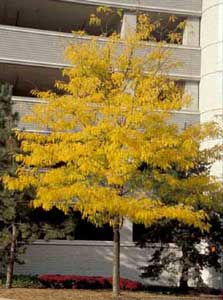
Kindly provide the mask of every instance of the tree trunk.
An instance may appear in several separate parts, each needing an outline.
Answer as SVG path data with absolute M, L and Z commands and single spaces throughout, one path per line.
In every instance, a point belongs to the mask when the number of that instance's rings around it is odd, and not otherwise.
M 189 271 L 187 266 L 184 265 L 183 268 L 181 275 L 180 282 L 180 288 L 181 290 L 185 291 L 189 288 L 188 287 Z
M 12 287 L 13 274 L 15 258 L 16 244 L 16 228 L 15 224 L 12 224 L 12 232 L 11 241 L 9 257 L 9 261 L 7 266 L 6 283 L 6 288 L 8 288 L 8 289 Z
M 120 294 L 120 232 L 119 219 L 117 218 L 113 227 L 113 297 L 115 298 L 119 296 Z
M 189 270 L 189 269 L 188 252 L 186 247 L 183 246 L 182 249 L 182 271 L 180 281 L 180 286 L 181 290 L 185 290 L 184 291 L 188 290 Z

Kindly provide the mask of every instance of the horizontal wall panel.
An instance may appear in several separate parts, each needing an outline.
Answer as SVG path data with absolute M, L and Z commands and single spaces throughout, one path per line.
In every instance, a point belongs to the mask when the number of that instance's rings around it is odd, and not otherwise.
M 162 11 L 186 14 L 189 15 L 201 15 L 202 7 L 202 0 L 146 0 L 92 0 L 56 0 L 56 1 L 80 3 L 84 4 L 105 5 L 116 7 L 120 7 L 126 9 L 138 9 L 151 11 Z
M 172 113 L 172 122 L 177 124 L 178 125 L 180 129 L 184 129 L 189 126 L 195 124 L 199 124 L 200 122 L 200 114 L 198 113 L 186 111 L 182 111 L 180 112 Z
M 29 101 L 25 101 L 25 98 L 24 101 L 20 99 L 19 100 L 14 99 L 13 104 L 13 111 L 18 113 L 19 115 L 19 122 L 18 127 L 20 130 L 39 131 L 48 131 L 47 128 L 41 128 L 32 123 L 28 123 L 24 122 L 23 118 L 28 115 L 31 115 L 32 113 L 32 109 L 34 105 L 34 104 L 31 100 Z
M 22 122 L 22 118 L 27 115 L 30 115 L 32 112 L 33 105 L 35 105 L 35 101 L 39 101 L 40 100 L 34 98 L 18 97 L 13 97 L 14 107 L 14 111 L 18 111 L 20 118 L 21 119 L 18 127 L 21 129 L 32 130 L 46 130 L 47 132 L 47 128 L 39 128 L 33 124 L 29 124 Z M 199 113 L 184 111 L 186 112 L 182 111 L 180 112 L 176 112 L 172 113 L 172 117 L 171 122 L 175 123 L 182 129 L 191 125 L 192 124 L 196 124 L 200 122 L 200 117 Z
M 74 37 L 70 34 L 64 34 L 53 32 L 37 30 L 21 28 L 10 26 L 0 26 L 0 60 L 3 61 L 9 62 L 34 65 L 38 64 L 53 67 L 63 67 L 69 64 L 65 59 L 63 54 L 66 47 L 69 43 L 80 43 L 89 41 L 89 37 Z M 187 79 L 195 80 L 199 80 L 200 76 L 200 49 L 198 48 L 171 45 L 166 47 L 170 49 L 171 55 L 170 61 L 178 62 L 182 65 L 175 70 L 170 71 L 170 75 Z M 149 52 L 151 52 L 154 46 L 148 43 L 148 47 L 137 51 L 137 55 L 145 55 Z M 106 42 L 106 39 L 98 39 L 98 43 L 102 45 Z
M 112 243 L 108 242 L 100 243 L 96 241 L 92 242 L 86 241 L 60 241 L 56 240 L 47 242 L 38 240 L 32 244 L 27 246 L 27 250 L 23 257 L 25 264 L 21 265 L 15 264 L 15 274 L 31 274 L 35 275 L 52 274 L 60 274 L 69 275 L 73 274 L 85 276 L 103 276 L 110 277 L 112 270 Z M 144 249 L 137 247 L 133 243 L 128 245 L 121 244 L 121 273 L 122 277 L 134 280 L 140 281 L 145 284 L 155 285 L 169 286 L 170 282 L 176 285 L 178 284 L 177 280 L 173 279 L 173 275 L 171 272 L 162 274 L 158 281 L 156 281 L 149 279 L 142 279 L 140 276 L 140 267 L 148 265 L 148 260 L 154 252 L 159 249 L 160 245 L 158 244 L 150 244 Z M 214 270 L 205 268 L 202 277 L 206 285 L 212 287 L 220 289 L 222 287 L 221 280 L 221 274 L 214 272 Z M 174 244 L 169 244 L 165 251 L 174 253 L 177 258 L 181 257 L 181 252 Z M 89 299 L 87 296 L 85 299 Z
M 86 276 L 103 276 L 110 277 L 112 270 L 112 243 L 105 243 L 99 246 L 97 242 L 89 244 L 87 243 L 75 243 L 76 241 L 72 241 L 69 243 L 63 243 L 59 241 L 56 245 L 50 242 L 32 244 L 27 246 L 26 254 L 22 256 L 26 264 L 20 265 L 16 264 L 15 269 L 15 274 L 31 274 L 35 275 L 50 274 L 59 274 L 70 275 L 72 274 Z M 134 280 L 145 282 L 152 284 L 149 280 L 145 281 L 140 278 L 140 272 L 139 267 L 146 265 L 147 261 L 157 247 L 153 246 L 150 248 L 143 249 L 136 247 L 133 244 L 129 246 L 121 245 L 121 267 L 122 277 Z M 165 274 L 161 279 L 159 283 L 168 285 L 168 280 L 171 274 Z M 180 250 L 173 247 L 171 250 L 176 252 L 176 255 L 180 257 Z M 87 296 L 85 299 L 89 299 Z

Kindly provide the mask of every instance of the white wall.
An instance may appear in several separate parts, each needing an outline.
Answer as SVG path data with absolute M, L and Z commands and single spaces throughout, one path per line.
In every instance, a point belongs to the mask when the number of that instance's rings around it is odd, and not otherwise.
M 202 52 L 201 71 L 200 94 L 200 102 L 201 122 L 214 121 L 218 121 L 222 126 L 223 114 L 223 0 L 203 0 L 203 12 L 201 24 L 201 44 Z M 223 160 L 213 166 L 212 173 L 223 179 Z M 216 141 L 209 141 L 205 146 L 213 145 L 213 143 L 218 143 L 222 144 L 223 140 Z
M 111 276 L 112 268 L 112 242 L 82 241 L 52 241 L 48 242 L 38 241 L 33 244 L 28 246 L 25 256 L 24 255 L 25 264 L 21 265 L 16 265 L 15 272 L 18 274 L 68 274 L 104 276 Z M 146 265 L 148 259 L 153 251 L 154 251 L 152 247 L 148 249 L 142 249 L 135 247 L 134 243 L 128 242 L 123 242 L 121 246 L 121 276 L 125 278 L 142 281 L 139 276 L 140 272 L 139 268 Z M 170 275 L 164 274 L 159 282 L 155 282 L 154 284 L 169 285 Z M 180 251 L 172 246 L 177 255 L 180 255 Z M 148 279 L 146 282 L 150 282 Z
M 24 257 L 25 264 L 15 266 L 15 274 L 30 274 L 34 275 L 49 274 L 55 274 L 95 276 L 111 276 L 112 268 L 112 242 L 82 241 L 53 241 L 47 242 L 39 240 L 28 246 Z M 143 282 L 148 284 L 169 286 L 170 285 L 177 285 L 179 277 L 165 272 L 158 281 L 152 281 L 148 279 L 141 279 L 140 274 L 141 272 L 139 268 L 146 265 L 148 260 L 155 249 L 160 246 L 158 244 L 154 244 L 145 249 L 141 249 L 130 242 L 122 242 L 121 247 L 121 276 L 126 278 Z M 203 278 L 206 284 L 212 287 L 218 288 L 222 287 L 222 275 L 217 273 L 212 270 L 203 270 Z M 177 256 L 181 257 L 181 251 L 171 244 L 171 251 L 175 252 Z M 189 283 L 193 286 L 193 281 Z M 178 270 L 178 265 L 175 269 Z

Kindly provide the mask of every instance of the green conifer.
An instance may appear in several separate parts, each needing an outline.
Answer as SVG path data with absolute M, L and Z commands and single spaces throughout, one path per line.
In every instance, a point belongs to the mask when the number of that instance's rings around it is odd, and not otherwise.
M 0 272 L 6 271 L 6 287 L 9 288 L 12 286 L 14 263 L 23 263 L 21 256 L 25 250 L 25 245 L 39 238 L 44 239 L 58 239 L 66 238 L 70 239 L 74 237 L 75 224 L 76 220 L 72 213 L 66 216 L 62 213 L 59 214 L 57 209 L 53 209 L 49 212 L 43 212 L 40 210 L 35 210 L 30 206 L 30 202 L 36 192 L 31 188 L 22 192 L 14 190 L 8 190 L 4 185 L 2 179 L 5 175 L 15 176 L 18 165 L 15 159 L 16 154 L 19 153 L 19 142 L 16 136 L 16 129 L 19 118 L 18 114 L 13 111 L 12 92 L 12 86 L 3 83 L 0 87 Z

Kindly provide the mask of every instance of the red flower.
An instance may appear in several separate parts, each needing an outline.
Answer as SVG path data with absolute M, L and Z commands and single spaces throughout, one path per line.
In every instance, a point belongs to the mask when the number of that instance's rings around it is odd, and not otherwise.
M 84 289 L 108 289 L 112 287 L 112 277 L 92 276 L 67 275 L 40 275 L 39 278 L 40 282 L 47 287 L 54 288 L 63 288 Z M 121 278 L 120 281 L 120 288 L 124 290 L 128 290 L 133 291 L 141 290 L 143 289 L 143 285 L 139 282 Z

